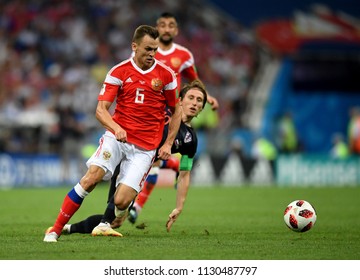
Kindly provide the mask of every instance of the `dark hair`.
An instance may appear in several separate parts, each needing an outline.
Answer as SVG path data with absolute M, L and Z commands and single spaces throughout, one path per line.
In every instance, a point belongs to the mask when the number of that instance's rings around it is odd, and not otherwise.
M 134 33 L 133 37 L 132 42 L 139 44 L 143 38 L 147 35 L 154 39 L 157 39 L 159 35 L 159 33 L 156 28 L 148 25 L 139 25 L 141 26 L 137 27 Z
M 157 24 L 160 18 L 174 18 L 177 23 L 177 19 L 175 15 L 169 12 L 163 12 L 157 19 Z
M 204 108 L 206 104 L 207 100 L 207 93 L 204 84 L 199 80 L 195 80 L 189 84 L 185 84 L 182 88 L 180 92 L 180 99 L 182 100 L 185 96 L 187 92 L 191 89 L 196 89 L 200 90 L 203 94 L 204 98 L 203 103 L 203 107 L 201 108 Z

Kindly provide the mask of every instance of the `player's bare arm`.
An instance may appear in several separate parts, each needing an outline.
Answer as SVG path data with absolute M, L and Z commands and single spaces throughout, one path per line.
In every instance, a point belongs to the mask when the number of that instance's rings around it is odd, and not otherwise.
M 118 141 L 125 142 L 127 141 L 127 134 L 125 130 L 121 128 L 121 126 L 115 122 L 109 112 L 109 109 L 112 104 L 112 102 L 106 101 L 99 101 L 97 105 L 96 112 L 96 117 L 99 122 L 108 130 L 114 133 L 115 136 Z
M 171 148 L 175 139 L 180 126 L 181 118 L 181 111 L 179 103 L 177 103 L 174 108 L 172 113 L 173 113 L 169 123 L 169 130 L 167 138 L 162 146 L 159 150 L 158 155 L 159 158 L 164 160 L 168 160 L 170 158 L 171 154 Z
M 172 210 L 172 211 L 169 215 L 168 220 L 166 224 L 166 228 L 168 232 L 170 231 L 173 224 L 177 219 L 181 213 L 185 203 L 186 199 L 186 198 L 190 184 L 190 171 L 180 171 L 178 179 L 177 195 L 176 202 L 176 208 Z

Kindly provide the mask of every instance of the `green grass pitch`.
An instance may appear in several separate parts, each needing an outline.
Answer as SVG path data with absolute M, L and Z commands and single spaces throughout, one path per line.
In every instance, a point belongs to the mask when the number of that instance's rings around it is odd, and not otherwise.
M 43 243 L 44 230 L 52 225 L 57 215 L 64 196 L 70 188 L 43 188 L 0 190 L 1 233 L 0 238 L 0 260 L 114 260 L 118 259 L 131 260 L 360 260 L 360 226 L 359 209 L 360 188 L 305 188 L 253 187 L 231 188 L 222 187 L 208 188 L 190 188 L 184 210 L 170 233 L 166 232 L 165 225 L 168 215 L 175 206 L 175 190 L 162 188 L 155 189 L 139 218 L 137 224 L 144 223 L 145 229 L 139 229 L 127 222 L 118 230 L 125 236 L 121 238 L 109 237 L 95 237 L 80 234 L 62 235 L 58 243 Z M 304 233 L 296 233 L 289 230 L 283 220 L 283 213 L 287 204 L 296 199 L 306 199 L 316 207 L 318 217 L 314 228 Z M 101 184 L 84 200 L 83 205 L 70 221 L 76 222 L 92 214 L 102 213 L 105 206 L 108 188 L 106 184 Z

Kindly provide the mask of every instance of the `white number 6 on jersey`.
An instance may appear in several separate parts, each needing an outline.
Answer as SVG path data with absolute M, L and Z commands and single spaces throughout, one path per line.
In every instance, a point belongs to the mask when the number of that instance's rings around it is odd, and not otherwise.
M 143 89 L 141 89 L 137 88 L 136 92 L 135 103 L 143 103 L 144 101 L 144 94 L 140 92 L 145 90 Z

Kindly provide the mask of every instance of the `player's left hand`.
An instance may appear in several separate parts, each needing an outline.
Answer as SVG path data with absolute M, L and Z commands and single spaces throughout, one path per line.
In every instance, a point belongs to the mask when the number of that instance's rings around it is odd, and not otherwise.
M 158 152 L 158 156 L 160 158 L 158 159 L 167 160 L 170 158 L 171 154 L 171 145 L 170 145 L 166 143 L 164 143 L 162 147 L 161 146 Z
M 181 213 L 181 211 L 176 208 L 170 213 L 169 218 L 166 224 L 166 228 L 169 233 L 170 231 L 170 230 L 173 224 Z

